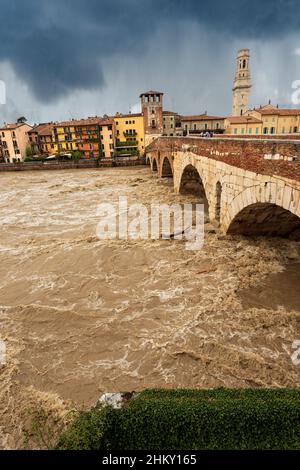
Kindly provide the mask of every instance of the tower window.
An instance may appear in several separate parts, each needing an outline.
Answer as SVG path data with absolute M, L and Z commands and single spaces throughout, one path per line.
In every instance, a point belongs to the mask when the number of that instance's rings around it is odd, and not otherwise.
M 152 120 L 152 127 L 156 127 L 155 120 Z
M 246 59 L 244 59 L 243 62 L 243 67 L 245 70 L 246 66 Z

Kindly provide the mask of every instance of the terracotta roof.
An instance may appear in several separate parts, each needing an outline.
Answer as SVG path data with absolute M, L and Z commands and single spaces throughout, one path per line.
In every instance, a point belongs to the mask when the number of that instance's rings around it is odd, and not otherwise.
M 24 125 L 28 125 L 29 127 L 33 127 L 26 123 L 15 123 L 13 124 L 7 124 L 2 127 L 0 127 L 0 130 L 13 130 Z
M 38 132 L 40 136 L 45 136 L 52 135 L 53 125 L 54 124 L 50 124 L 46 125 Z
M 94 125 L 109 125 L 113 124 L 113 120 L 109 118 L 102 118 L 98 117 L 100 118 L 94 118 L 86 119 L 65 121 L 56 123 L 53 124 L 53 127 L 76 127 Z
M 181 116 L 181 121 L 200 121 L 217 120 L 221 120 L 225 119 L 224 117 L 216 116 L 211 116 L 204 114 L 203 115 L 185 116 Z
M 288 109 L 280 108 L 278 109 L 258 109 L 254 110 L 256 111 L 263 115 L 269 115 L 288 116 L 295 116 L 300 115 L 300 109 Z
M 149 95 L 154 94 L 159 95 L 163 95 L 164 93 L 162 92 L 150 90 L 150 91 L 145 92 L 140 95 L 140 99 L 141 98 L 145 95 Z
M 49 126 L 52 127 L 52 124 L 50 123 L 41 123 L 35 126 L 28 132 L 29 134 L 34 133 L 40 134 L 45 129 L 49 127 Z
M 128 114 L 117 113 L 117 114 L 111 117 L 111 119 L 124 118 L 141 117 L 143 117 L 142 113 Z
M 239 124 L 256 123 L 262 123 L 262 121 L 251 116 L 230 116 L 226 119 L 232 124 Z
M 169 111 L 163 111 L 163 115 L 178 115 L 178 113 Z

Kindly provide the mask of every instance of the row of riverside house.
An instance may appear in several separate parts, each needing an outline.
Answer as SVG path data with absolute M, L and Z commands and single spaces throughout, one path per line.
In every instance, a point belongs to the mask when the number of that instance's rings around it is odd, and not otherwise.
M 53 123 L 43 123 L 33 127 L 23 121 L 13 124 L 7 124 L 0 129 L 0 162 L 11 163 L 24 161 L 28 157 L 33 159 L 37 157 L 50 158 L 57 158 L 66 154 L 71 159 L 76 152 L 78 158 L 89 160 L 98 160 L 117 157 L 138 157 L 144 155 L 146 146 L 154 139 L 160 136 L 200 136 L 207 132 L 217 135 L 223 134 L 227 137 L 276 137 L 300 139 L 300 109 L 285 109 L 274 106 L 270 103 L 261 107 L 247 110 L 243 115 L 226 117 L 208 115 L 206 112 L 198 115 L 184 116 L 163 109 L 163 92 L 149 91 L 141 95 L 142 112 L 134 114 L 124 114 L 118 113 L 114 116 L 97 117 Z

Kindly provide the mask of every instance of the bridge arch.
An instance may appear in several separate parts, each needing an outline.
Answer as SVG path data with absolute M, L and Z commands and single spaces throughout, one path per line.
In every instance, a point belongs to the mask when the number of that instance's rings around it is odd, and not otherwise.
M 200 203 L 204 204 L 205 213 L 208 214 L 209 212 L 209 204 L 207 195 L 205 187 L 205 183 L 201 177 L 199 172 L 197 168 L 192 164 L 188 164 L 183 170 L 181 176 L 179 188 L 179 192 L 182 194 L 190 194 L 194 195 L 198 197 Z
M 249 187 L 236 196 L 228 206 L 225 216 L 224 228 L 227 234 L 239 234 L 253 236 L 257 236 L 261 235 L 270 236 L 287 237 L 291 236 L 300 240 L 300 191 L 288 186 L 279 186 L 274 183 L 265 183 L 264 186 Z
M 168 157 L 164 157 L 162 160 L 161 167 L 161 177 L 173 177 L 173 169 L 172 164 L 169 158 Z
M 215 196 L 216 200 L 215 205 L 215 219 L 218 224 L 220 224 L 221 218 L 222 197 L 222 185 L 220 181 L 217 181 L 215 191 Z
M 154 158 L 152 159 L 151 170 L 154 172 L 158 172 L 158 164 L 156 158 Z

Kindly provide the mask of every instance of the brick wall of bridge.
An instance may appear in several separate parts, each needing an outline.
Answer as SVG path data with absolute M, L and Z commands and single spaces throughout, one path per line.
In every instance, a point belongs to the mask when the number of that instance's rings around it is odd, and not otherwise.
M 275 233 L 286 234 L 285 231 L 297 229 L 296 217 L 300 217 L 300 146 L 293 143 L 248 141 L 244 142 L 230 141 L 226 139 L 212 140 L 189 138 L 162 138 L 153 143 L 147 150 L 147 156 L 152 166 L 154 159 L 157 163 L 159 177 L 164 157 L 168 158 L 172 164 L 175 191 L 179 192 L 185 169 L 190 165 L 195 168 L 202 180 L 209 206 L 209 216 L 212 221 L 219 217 L 218 212 L 217 184 L 221 185 L 222 189 L 221 195 L 220 224 L 221 229 L 225 234 L 246 208 L 250 208 L 246 216 L 251 218 L 253 226 L 267 222 L 267 233 L 271 234 Z M 267 209 L 271 205 L 290 211 L 290 215 L 283 216 L 283 212 Z M 266 155 L 277 156 L 275 160 L 265 160 Z M 251 207 L 259 207 L 265 210 L 255 212 Z M 242 229 L 244 222 L 238 221 Z M 291 156 L 294 161 L 287 161 Z
M 254 139 L 250 140 L 219 138 L 208 139 L 196 137 L 163 137 L 153 142 L 146 150 L 147 157 L 151 159 L 156 158 L 158 160 L 158 166 L 160 169 L 162 156 L 167 155 L 171 156 L 177 151 L 185 151 L 189 150 L 198 155 L 205 156 L 211 159 L 217 160 L 250 171 L 261 174 L 282 176 L 288 178 L 300 180 L 300 142 L 296 141 L 295 142 L 276 140 L 271 141 Z

